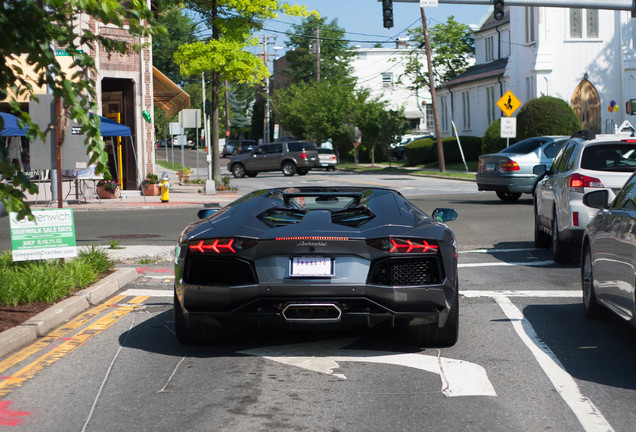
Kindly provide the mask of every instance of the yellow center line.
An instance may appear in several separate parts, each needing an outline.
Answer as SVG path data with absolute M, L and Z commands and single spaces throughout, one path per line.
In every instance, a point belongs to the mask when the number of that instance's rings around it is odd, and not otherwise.
M 76 317 L 61 327 L 51 332 L 37 341 L 12 355 L 0 362 L 0 373 L 1 373 L 14 366 L 25 359 L 43 349 L 47 348 L 50 344 L 67 335 L 67 334 L 83 325 L 96 316 L 104 310 L 109 308 L 114 304 L 122 300 L 127 296 L 119 295 L 111 299 L 106 303 L 97 306 Z
M 109 327 L 130 312 L 137 308 L 136 304 L 143 303 L 149 296 L 141 296 L 133 299 L 129 305 L 124 305 L 117 308 L 90 325 L 70 339 L 25 367 L 10 377 L 0 382 L 0 397 L 7 395 L 17 388 L 21 387 L 26 381 L 34 377 L 46 367 L 51 365 L 59 360 L 80 346 L 85 342 Z

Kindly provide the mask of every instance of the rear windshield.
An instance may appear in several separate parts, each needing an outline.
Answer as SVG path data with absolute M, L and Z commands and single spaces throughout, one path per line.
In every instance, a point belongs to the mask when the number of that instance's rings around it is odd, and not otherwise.
M 289 152 L 296 152 L 306 150 L 316 150 L 316 147 L 313 143 L 309 142 L 289 142 L 288 145 Z
M 333 150 L 325 148 L 317 148 L 318 153 L 323 154 L 333 154 Z
M 552 142 L 555 140 L 551 138 L 530 138 L 525 140 L 520 141 L 500 151 L 500 153 L 513 153 L 524 154 L 532 152 L 538 148 L 542 145 L 546 143 Z
M 636 143 L 618 143 L 614 144 L 592 146 L 586 147 L 583 151 L 581 162 L 581 168 L 585 169 L 601 171 L 608 171 L 631 172 L 636 169 Z

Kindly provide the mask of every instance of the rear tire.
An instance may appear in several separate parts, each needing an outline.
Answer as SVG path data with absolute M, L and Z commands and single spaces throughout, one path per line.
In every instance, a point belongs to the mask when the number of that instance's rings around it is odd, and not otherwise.
M 306 175 L 309 171 L 309 169 L 298 169 L 297 171 L 298 175 Z
M 553 260 L 557 263 L 566 263 L 570 260 L 571 256 L 571 252 L 568 247 L 568 243 L 564 241 L 559 238 L 557 215 L 554 211 L 552 221 L 552 230 L 551 247 L 553 256 Z
M 496 194 L 499 199 L 505 202 L 512 202 L 516 201 L 520 198 L 522 194 L 520 193 L 516 193 L 501 191 L 496 191 Z
M 535 199 L 534 208 L 534 243 L 536 248 L 549 248 L 551 244 L 551 240 L 550 236 L 546 233 L 540 230 L 538 211 L 536 201 Z
M 179 301 L 175 293 L 173 302 L 174 322 L 175 332 L 177 339 L 183 344 L 189 345 L 201 343 L 201 333 L 200 329 L 194 328 L 187 323 Z
M 246 170 L 246 175 L 251 178 L 256 177 L 258 173 L 259 172 L 247 171 Z
M 245 177 L 246 173 L 245 167 L 241 164 L 239 163 L 235 163 L 231 168 L 232 174 L 233 174 L 235 178 L 241 178 Z
M 591 251 L 589 245 L 586 245 L 582 257 L 583 261 L 581 264 L 581 285 L 583 293 L 583 306 L 586 318 L 593 319 L 606 318 L 608 315 L 608 311 L 599 304 L 596 297 L 594 289 L 594 282 Z
M 459 321 L 459 295 L 456 289 L 447 321 L 444 326 L 440 328 L 437 323 L 431 324 L 421 324 L 409 326 L 407 330 L 407 336 L 409 342 L 419 346 L 423 345 L 432 346 L 447 347 L 455 345 L 458 339 Z
M 207 326 L 199 324 L 187 323 L 179 301 L 175 293 L 173 302 L 175 334 L 178 340 L 183 344 L 188 345 L 208 343 L 221 343 L 227 341 L 231 334 L 225 326 Z
M 286 176 L 293 176 L 296 172 L 296 167 L 294 163 L 289 161 L 285 161 L 281 166 L 282 173 Z

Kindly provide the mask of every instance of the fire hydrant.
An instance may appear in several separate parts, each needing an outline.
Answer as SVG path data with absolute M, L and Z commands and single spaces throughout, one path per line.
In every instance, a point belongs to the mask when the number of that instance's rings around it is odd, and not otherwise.
M 161 194 L 160 198 L 161 202 L 169 202 L 169 190 L 170 186 L 169 179 L 167 172 L 164 172 L 161 178 Z

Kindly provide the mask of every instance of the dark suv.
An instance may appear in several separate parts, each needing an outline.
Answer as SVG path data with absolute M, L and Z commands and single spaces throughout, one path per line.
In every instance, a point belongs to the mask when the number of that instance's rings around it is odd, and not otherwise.
M 273 171 L 281 170 L 285 176 L 293 176 L 296 172 L 300 175 L 304 175 L 308 173 L 310 169 L 320 166 L 317 149 L 313 143 L 306 141 L 285 141 L 265 144 L 260 145 L 249 153 L 242 154 L 232 157 L 228 163 L 228 170 L 237 178 L 241 178 L 245 176 L 254 177 L 260 172 Z

